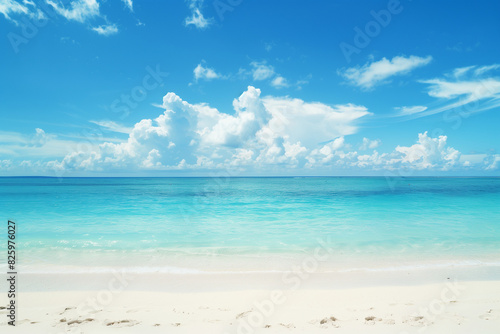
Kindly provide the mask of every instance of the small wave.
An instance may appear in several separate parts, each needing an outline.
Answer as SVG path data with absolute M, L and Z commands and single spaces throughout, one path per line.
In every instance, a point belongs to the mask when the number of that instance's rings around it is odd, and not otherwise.
M 466 260 L 464 261 L 455 262 L 424 264 L 418 264 L 397 266 L 381 267 L 375 267 L 347 268 L 338 270 L 338 272 L 353 272 L 357 271 L 374 272 L 396 271 L 417 270 L 435 269 L 457 267 L 470 267 L 474 266 L 493 267 L 500 267 L 500 262 L 487 262 L 476 260 Z
M 292 269 L 265 269 L 261 270 L 249 269 L 239 269 L 226 270 L 222 269 L 208 270 L 204 270 L 193 268 L 169 266 L 154 266 L 149 267 L 145 266 L 117 267 L 97 267 L 54 265 L 44 266 L 44 267 L 33 265 L 35 266 L 25 266 L 21 271 L 26 274 L 51 274 L 55 273 L 68 274 L 102 274 L 118 272 L 133 274 L 152 274 L 197 275 L 220 275 L 243 274 L 262 274 L 283 273 L 290 272 Z M 334 268 L 320 270 L 316 272 L 319 274 L 344 273 L 355 272 L 392 272 L 414 270 L 426 270 L 463 267 L 500 267 L 500 262 L 488 262 L 476 260 L 465 260 L 465 261 L 442 263 L 427 263 L 397 266 L 375 267 Z M 0 268 L 4 267 L 0 264 Z
M 126 273 L 135 273 L 139 274 L 144 273 L 157 273 L 180 274 L 198 274 L 203 273 L 203 271 L 191 268 L 169 267 L 125 267 L 121 268 L 109 267 L 82 267 L 60 266 L 54 265 L 56 266 L 38 267 L 27 267 L 22 270 L 23 274 L 51 274 L 55 273 L 68 274 L 104 274 L 117 272 Z

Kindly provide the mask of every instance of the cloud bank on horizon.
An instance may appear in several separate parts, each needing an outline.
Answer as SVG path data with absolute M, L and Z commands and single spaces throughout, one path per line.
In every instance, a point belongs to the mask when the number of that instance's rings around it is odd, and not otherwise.
M 172 92 L 164 96 L 162 107 L 165 111 L 154 119 L 143 119 L 130 129 L 111 121 L 91 121 L 109 131 L 128 134 L 128 138 L 124 140 L 111 140 L 103 138 L 79 150 L 77 142 L 63 141 L 37 127 L 34 137 L 28 138 L 19 135 L 3 134 L 4 138 L 10 138 L 11 151 L 5 146 L 1 153 L 15 155 L 44 157 L 69 151 L 61 159 L 49 160 L 24 160 L 15 162 L 7 159 L 0 161 L 0 165 L 5 171 L 14 168 L 33 169 L 43 172 L 52 171 L 59 175 L 67 172 L 157 170 L 222 170 L 261 171 L 281 169 L 292 170 L 323 168 L 361 169 L 385 171 L 406 170 L 424 170 L 447 171 L 454 169 L 465 169 L 475 166 L 489 171 L 499 168 L 500 155 L 463 155 L 456 149 L 448 145 L 447 136 L 441 135 L 433 137 L 426 132 L 418 134 L 418 139 L 412 146 L 396 146 L 391 152 L 381 153 L 376 149 L 382 142 L 378 139 L 364 138 L 359 147 L 347 142 L 346 138 L 359 131 L 359 124 L 372 115 L 365 106 L 350 104 L 330 106 L 317 102 L 306 102 L 296 98 L 267 96 L 262 98 L 260 89 L 250 86 L 233 103 L 234 115 L 223 113 L 205 103 L 191 104 Z

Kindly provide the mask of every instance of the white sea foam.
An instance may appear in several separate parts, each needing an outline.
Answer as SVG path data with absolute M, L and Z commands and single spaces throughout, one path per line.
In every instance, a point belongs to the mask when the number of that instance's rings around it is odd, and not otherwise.
M 395 271 L 420 270 L 435 269 L 445 268 L 460 267 L 471 267 L 475 266 L 490 267 L 500 267 L 500 262 L 488 262 L 477 260 L 465 260 L 461 261 L 452 262 L 434 263 L 426 263 L 406 265 L 399 266 L 375 267 L 366 267 L 348 268 L 337 270 L 337 272 L 350 272 L 361 271 L 372 272 Z
M 252 267 L 247 269 L 240 267 L 229 269 L 214 268 L 213 270 L 201 269 L 187 267 L 167 266 L 130 266 L 120 267 L 110 266 L 106 267 L 102 266 L 98 267 L 61 265 L 30 265 L 21 267 L 20 271 L 24 274 L 52 274 L 56 273 L 67 274 L 76 274 L 109 273 L 118 271 L 126 273 L 145 274 L 152 274 L 156 273 L 161 274 L 187 275 L 242 274 L 261 274 L 283 273 L 291 271 L 291 268 L 257 270 Z M 343 267 L 329 267 L 317 270 L 317 273 L 322 273 L 326 274 L 335 273 L 364 272 L 391 272 L 423 270 L 432 270 L 449 268 L 494 267 L 500 267 L 500 262 L 496 262 L 475 260 L 465 260 L 461 261 L 433 263 L 419 263 L 397 266 L 391 266 L 353 267 L 349 268 Z M 2 269 L 7 265 L 0 265 Z M 268 265 L 263 267 L 269 267 Z

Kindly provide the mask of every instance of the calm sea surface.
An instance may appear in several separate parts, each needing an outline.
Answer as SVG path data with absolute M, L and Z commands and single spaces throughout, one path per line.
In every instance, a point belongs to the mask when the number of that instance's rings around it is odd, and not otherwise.
M 396 180 L 381 178 L 62 178 L 0 178 L 0 206 L 5 227 L 8 218 L 17 222 L 19 262 L 29 267 L 58 264 L 71 265 L 120 265 L 129 260 L 140 266 L 168 264 L 181 256 L 220 258 L 235 256 L 241 260 L 307 253 L 319 245 L 318 240 L 327 240 L 334 251 L 342 255 L 344 260 L 353 257 L 397 261 L 410 258 L 425 263 L 441 259 L 461 261 L 500 262 L 500 178 L 408 178 Z

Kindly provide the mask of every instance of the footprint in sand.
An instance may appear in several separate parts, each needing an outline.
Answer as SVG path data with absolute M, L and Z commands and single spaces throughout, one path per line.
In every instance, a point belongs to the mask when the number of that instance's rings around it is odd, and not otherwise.
M 433 323 L 429 321 L 422 316 L 412 316 L 407 319 L 403 320 L 403 323 L 406 323 L 412 326 L 418 327 L 422 327 L 431 325 Z
M 368 325 L 374 325 L 375 323 L 383 320 L 384 319 L 373 316 L 369 316 L 365 317 L 365 324 Z
M 253 309 L 246 311 L 238 314 L 237 316 L 236 314 L 236 319 L 239 319 L 245 317 L 245 316 L 253 311 Z
M 91 322 L 95 320 L 91 318 L 88 318 L 81 320 L 78 319 L 72 320 L 67 321 L 64 317 L 63 319 L 60 319 L 61 324 L 62 323 L 66 323 L 68 325 L 80 324 L 88 322 Z
M 492 309 L 490 309 L 483 314 L 479 316 L 480 319 L 487 320 L 495 320 L 500 319 L 500 312 L 496 311 Z
M 125 319 L 127 320 L 114 321 L 108 322 L 107 321 L 106 326 L 121 327 L 131 327 L 136 325 L 140 323 L 138 322 L 133 320 L 129 320 Z
M 339 327 L 337 318 L 333 316 L 329 316 L 331 317 L 324 318 L 320 320 L 319 321 L 320 326 L 324 328 L 326 328 L 330 326 L 337 328 Z M 316 320 L 315 322 L 317 322 Z
M 61 315 L 65 313 L 65 312 L 70 310 L 75 308 L 73 307 L 67 307 L 59 314 Z

